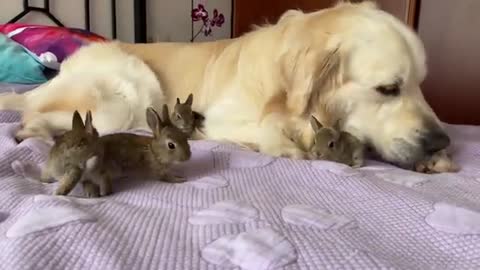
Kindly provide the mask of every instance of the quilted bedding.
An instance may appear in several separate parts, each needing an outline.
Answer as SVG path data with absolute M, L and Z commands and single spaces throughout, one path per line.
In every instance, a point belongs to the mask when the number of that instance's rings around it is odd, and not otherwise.
M 12 136 L 19 125 L 19 115 L 13 112 L 0 112 L 0 269 L 60 269 L 324 269 L 480 269 L 480 127 L 449 126 L 454 157 L 463 167 L 461 173 L 426 175 L 402 170 L 382 163 L 370 161 L 366 167 L 356 170 L 333 163 L 318 161 L 298 161 L 270 157 L 240 149 L 235 146 L 207 141 L 192 141 L 193 158 L 175 168 L 189 179 L 187 183 L 172 184 L 146 179 L 117 179 L 112 196 L 98 199 L 83 199 L 79 197 L 56 197 L 51 195 L 57 184 L 42 184 L 36 180 L 41 165 L 45 160 L 49 146 L 31 138 L 17 145 Z M 82 191 L 75 188 L 73 195 L 80 196 Z

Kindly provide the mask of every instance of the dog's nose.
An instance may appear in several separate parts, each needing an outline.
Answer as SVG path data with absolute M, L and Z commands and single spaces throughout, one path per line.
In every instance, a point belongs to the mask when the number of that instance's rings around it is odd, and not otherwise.
M 450 145 L 450 139 L 448 135 L 442 131 L 438 130 L 437 130 L 427 133 L 426 135 L 423 139 L 422 142 L 424 150 L 427 153 L 432 154 L 446 148 Z

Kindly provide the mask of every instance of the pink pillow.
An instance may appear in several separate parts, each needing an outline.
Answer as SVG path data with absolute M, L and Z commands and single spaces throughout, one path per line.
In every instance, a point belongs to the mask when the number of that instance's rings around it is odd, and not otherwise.
M 82 46 L 94 42 L 105 42 L 105 38 L 93 33 L 79 29 L 39 25 L 17 24 L 5 24 L 0 26 L 0 33 L 4 34 L 22 46 L 27 50 L 43 65 L 51 69 L 58 70 L 61 62 Z

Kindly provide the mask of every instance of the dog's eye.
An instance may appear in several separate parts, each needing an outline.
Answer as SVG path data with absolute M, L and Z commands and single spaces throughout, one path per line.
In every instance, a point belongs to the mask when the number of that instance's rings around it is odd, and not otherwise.
M 167 145 L 170 150 L 174 150 L 176 147 L 174 143 L 170 142 L 169 141 L 168 145 Z
M 376 87 L 376 91 L 381 94 L 387 96 L 398 96 L 400 93 L 400 88 L 399 84 L 394 84 L 390 85 L 385 85 Z

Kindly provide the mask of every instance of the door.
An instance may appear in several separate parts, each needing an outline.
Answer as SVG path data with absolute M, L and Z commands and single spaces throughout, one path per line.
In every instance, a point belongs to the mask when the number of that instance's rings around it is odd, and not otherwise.
M 429 70 L 426 80 L 422 87 L 427 100 L 442 120 L 454 124 L 471 124 L 480 125 L 480 36 L 479 32 L 480 20 L 478 13 L 480 6 L 480 0 L 463 0 L 459 1 L 445 0 L 422 0 L 419 11 L 418 32 L 425 45 L 428 57 L 427 62 Z

